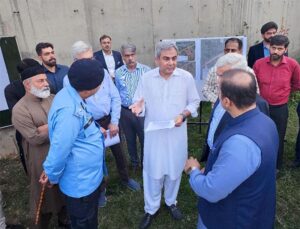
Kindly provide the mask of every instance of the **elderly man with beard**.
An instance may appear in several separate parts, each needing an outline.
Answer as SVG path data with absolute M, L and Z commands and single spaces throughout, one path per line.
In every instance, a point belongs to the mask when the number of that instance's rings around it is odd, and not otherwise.
M 290 94 L 293 91 L 300 90 L 300 67 L 296 60 L 285 56 L 284 55 L 287 51 L 289 40 L 285 35 L 276 35 L 270 39 L 270 57 L 267 57 L 257 60 L 253 68 L 257 78 L 261 96 L 268 102 L 269 106 L 270 116 L 275 123 L 279 134 L 279 147 L 277 161 L 277 169 L 281 168 L 284 146 L 284 139 L 287 126 L 288 114 L 288 102 Z
M 27 166 L 30 183 L 30 216 L 33 224 L 35 217 L 36 209 L 38 205 L 39 197 L 41 190 L 41 186 L 39 182 L 39 178 L 42 171 L 42 164 L 46 157 L 49 147 L 49 143 L 47 117 L 53 99 L 53 95 L 51 95 L 48 82 L 43 67 L 39 65 L 25 69 L 21 74 L 21 78 L 26 92 L 24 97 L 14 106 L 12 113 L 12 122 L 14 126 L 21 134 L 23 138 L 23 147 L 27 161 Z M 45 198 L 41 210 L 41 216 L 37 228 L 47 228 L 49 224 L 52 214 L 58 214 L 59 218 L 58 219 L 60 225 L 65 224 L 66 216 L 65 206 L 63 197 L 57 186 L 50 189 L 46 188 L 45 193 Z
M 41 61 L 48 79 L 52 93 L 55 94 L 63 88 L 63 79 L 67 74 L 69 69 L 68 67 L 64 65 L 60 65 L 56 63 L 56 57 L 54 51 L 54 47 L 51 43 L 45 42 L 47 43 L 38 43 L 36 46 L 36 52 L 40 61 Z

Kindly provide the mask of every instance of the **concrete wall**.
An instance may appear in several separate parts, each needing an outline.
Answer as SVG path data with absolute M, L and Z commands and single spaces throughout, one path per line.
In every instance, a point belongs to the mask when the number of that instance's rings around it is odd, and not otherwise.
M 70 47 L 75 41 L 80 40 L 89 41 L 95 50 L 99 49 L 99 37 L 105 33 L 111 35 L 113 39 L 113 48 L 118 50 L 121 44 L 125 42 L 134 42 L 137 46 L 140 61 L 153 66 L 153 53 L 154 45 L 159 39 L 170 38 L 185 38 L 219 36 L 244 35 L 248 37 L 250 46 L 260 40 L 260 28 L 263 23 L 272 20 L 276 21 L 281 28 L 290 28 L 289 35 L 291 43 L 289 52 L 291 56 L 300 56 L 300 31 L 297 25 L 299 18 L 300 1 L 296 0 L 212 0 L 116 0 L 112 1 L 96 0 L 53 0 L 49 1 L 33 0 L 1 0 L 0 15 L 0 36 L 16 36 L 20 52 L 22 57 L 35 57 L 35 45 L 41 41 L 48 41 L 54 43 L 59 63 L 66 64 L 71 64 Z
M 0 11 L 0 36 L 16 36 L 22 58 L 27 57 L 36 57 L 35 46 L 38 42 L 47 41 L 54 43 L 58 63 L 69 65 L 72 61 L 70 54 L 70 47 L 76 40 L 82 40 L 90 42 L 95 50 L 99 49 L 99 37 L 104 33 L 112 36 L 114 49 L 118 50 L 122 43 L 132 42 L 137 45 L 140 62 L 153 66 L 154 45 L 158 40 L 166 38 L 183 38 L 243 35 L 248 36 L 248 45 L 252 45 L 261 39 L 260 28 L 263 23 L 272 20 L 278 23 L 280 28 L 289 29 L 289 37 L 291 41 L 289 52 L 290 56 L 300 57 L 300 30 L 297 24 L 300 20 L 300 0 L 294 0 L 171 0 L 115 0 L 111 1 L 99 0 L 1 0 Z M 0 154 L 7 154 L 16 152 L 12 138 L 13 134 L 12 129 L 0 130 Z

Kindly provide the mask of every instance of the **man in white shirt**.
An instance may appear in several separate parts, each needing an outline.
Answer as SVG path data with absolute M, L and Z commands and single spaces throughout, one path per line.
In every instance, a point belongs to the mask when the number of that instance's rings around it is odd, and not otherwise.
M 105 68 L 109 73 L 112 78 L 113 80 L 115 75 L 115 70 L 122 66 L 123 65 L 123 61 L 120 52 L 113 50 L 112 49 L 112 41 L 111 37 L 107 35 L 104 35 L 100 37 L 100 43 L 102 50 L 98 51 L 94 53 L 94 58 L 101 62 L 103 68 Z
M 140 224 L 139 228 L 148 228 L 154 216 L 160 207 L 161 192 L 164 187 L 164 194 L 165 202 L 173 218 L 179 220 L 184 217 L 176 205 L 176 200 L 181 180 L 181 176 L 187 156 L 187 129 L 186 118 L 190 115 L 197 116 L 197 110 L 200 100 L 196 88 L 193 76 L 188 72 L 182 69 L 176 68 L 177 62 L 178 50 L 175 43 L 170 41 L 163 41 L 156 44 L 155 61 L 158 67 L 145 73 L 140 80 L 133 100 L 135 103 L 129 107 L 135 115 L 145 116 L 145 136 L 144 149 L 143 172 L 145 208 L 145 214 Z M 150 131 L 146 130 L 150 122 L 159 122 L 166 121 L 173 122 L 174 126 L 173 128 Z

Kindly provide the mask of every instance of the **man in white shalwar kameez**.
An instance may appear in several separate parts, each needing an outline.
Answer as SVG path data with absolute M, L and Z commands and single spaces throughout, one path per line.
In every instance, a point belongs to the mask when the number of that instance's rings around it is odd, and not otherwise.
M 141 78 L 137 89 L 134 98 L 135 103 L 130 107 L 133 113 L 140 116 L 145 116 L 145 130 L 150 122 L 163 121 L 170 121 L 175 120 L 175 127 L 171 128 L 152 131 L 145 131 L 143 170 L 144 193 L 145 207 L 145 214 L 140 224 L 139 228 L 148 228 L 154 216 L 160 208 L 161 194 L 163 187 L 165 203 L 174 219 L 179 220 L 184 217 L 176 205 L 176 200 L 180 184 L 182 172 L 188 155 L 187 150 L 187 125 L 186 118 L 191 115 L 196 118 L 200 99 L 198 94 L 193 76 L 188 72 L 182 69 L 176 68 L 177 62 L 178 50 L 175 43 L 170 41 L 163 41 L 156 44 L 155 57 L 155 61 L 158 67 L 144 74 Z

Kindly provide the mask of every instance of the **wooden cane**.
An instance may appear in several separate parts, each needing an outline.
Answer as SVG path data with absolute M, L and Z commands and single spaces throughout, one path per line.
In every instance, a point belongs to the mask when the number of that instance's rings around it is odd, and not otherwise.
M 42 189 L 40 194 L 39 201 L 36 213 L 35 221 L 35 225 L 38 225 L 40 214 L 42 204 L 44 196 L 44 195 L 46 184 L 42 184 Z

